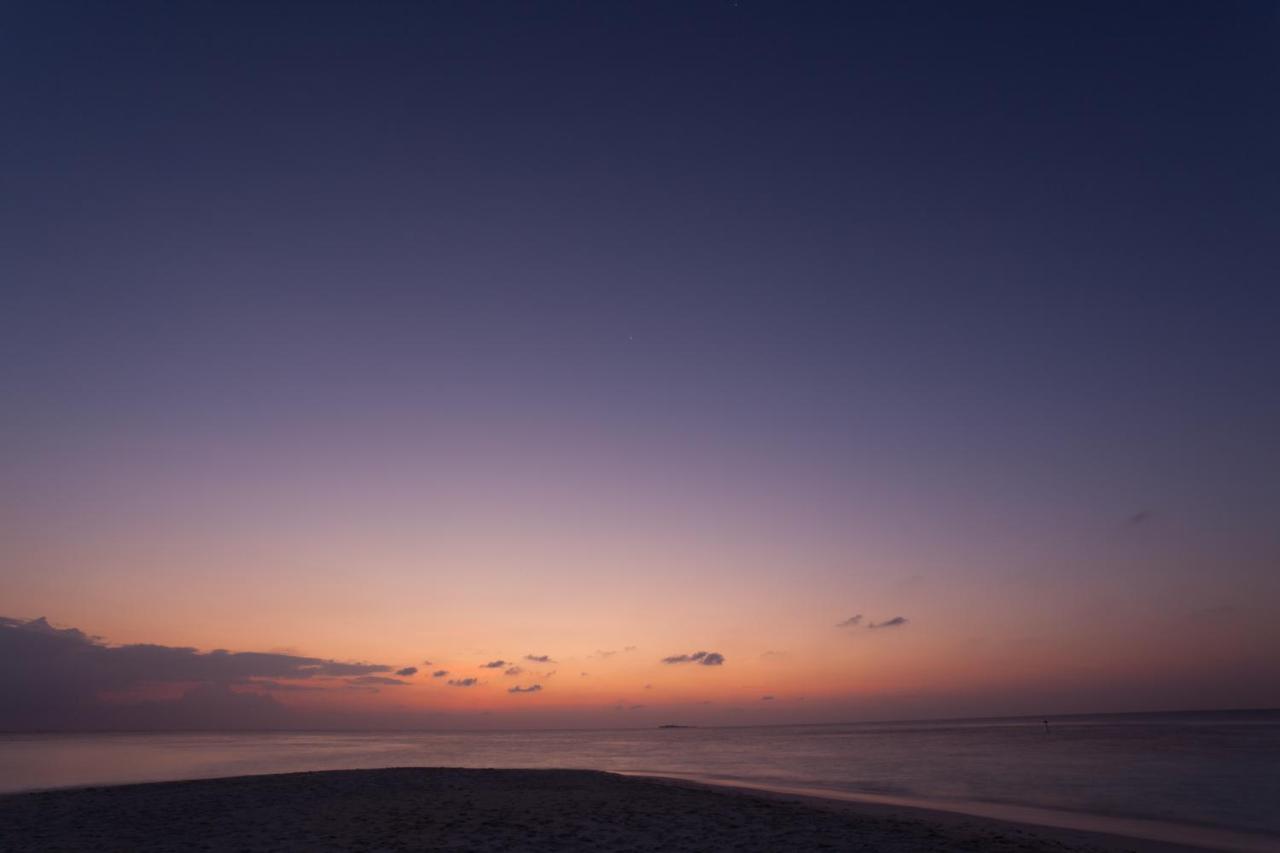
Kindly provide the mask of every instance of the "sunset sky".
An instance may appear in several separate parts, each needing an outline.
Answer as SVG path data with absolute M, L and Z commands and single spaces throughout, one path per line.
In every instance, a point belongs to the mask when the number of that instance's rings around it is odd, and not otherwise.
M 0 29 L 0 651 L 0 728 L 159 726 L 513 727 L 796 722 L 1280 705 L 1280 8 L 1273 2 L 1032 4 L 711 2 L 669 3 L 11 3 Z

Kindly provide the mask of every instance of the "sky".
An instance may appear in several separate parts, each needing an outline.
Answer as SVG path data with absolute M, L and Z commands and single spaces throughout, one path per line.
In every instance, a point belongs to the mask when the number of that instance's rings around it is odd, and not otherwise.
M 8 3 L 0 45 L 0 643 L 0 728 L 461 728 L 742 724 L 1280 706 L 1280 4 L 1274 2 L 976 3 L 607 2 L 603 3 Z

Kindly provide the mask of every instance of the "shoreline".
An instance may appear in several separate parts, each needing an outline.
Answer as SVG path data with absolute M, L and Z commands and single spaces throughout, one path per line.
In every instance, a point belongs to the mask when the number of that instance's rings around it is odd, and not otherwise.
M 1280 853 L 1280 839 L 1261 834 L 1195 824 L 1183 824 L 1144 818 L 1130 818 L 981 801 L 943 801 L 816 788 L 757 783 L 746 780 L 729 781 L 692 774 L 681 776 L 622 772 L 621 775 L 674 784 L 791 800 L 829 807 L 846 808 L 870 815 L 885 816 L 903 815 L 944 825 L 987 823 L 994 827 L 1015 827 L 1032 830 L 1039 836 L 1075 843 L 1092 843 L 1144 853 L 1177 853 L 1212 850 L 1239 853 Z
M 403 767 L 374 770 L 336 770 L 55 789 L 0 795 L 0 852 L 54 848 L 68 851 L 275 850 L 338 851 L 365 848 L 384 850 L 589 850 L 612 849 L 690 851 L 712 849 L 761 850 L 870 849 L 892 853 L 927 850 L 1056 851 L 1133 851 L 1137 853 L 1187 853 L 1209 849 L 1269 853 L 1280 850 L 1280 839 L 1213 830 L 1187 838 L 1144 838 L 1121 832 L 1020 820 L 1012 813 L 976 814 L 891 798 L 695 778 L 582 770 L 517 770 Z

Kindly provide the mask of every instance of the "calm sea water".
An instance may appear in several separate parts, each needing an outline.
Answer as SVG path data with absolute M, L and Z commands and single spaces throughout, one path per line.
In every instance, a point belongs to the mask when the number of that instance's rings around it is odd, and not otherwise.
M 1048 734 L 1039 719 L 684 729 L 455 733 L 329 733 L 0 735 L 0 791 L 308 770 L 397 766 L 567 767 L 692 778 L 725 783 L 919 805 L 1172 840 L 1195 840 L 1225 848 L 1280 851 L 1280 711 L 1081 716 L 1054 719 Z

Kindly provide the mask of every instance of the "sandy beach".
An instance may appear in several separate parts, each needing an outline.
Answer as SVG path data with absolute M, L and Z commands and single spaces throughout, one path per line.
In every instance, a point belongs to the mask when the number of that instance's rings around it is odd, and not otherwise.
M 985 819 L 796 797 L 590 771 L 403 768 L 286 774 L 36 792 L 0 797 L 0 851 L 364 851 L 799 851 L 822 850 L 893 851 L 1025 851 L 1172 850 L 1112 837 L 1040 829 Z

